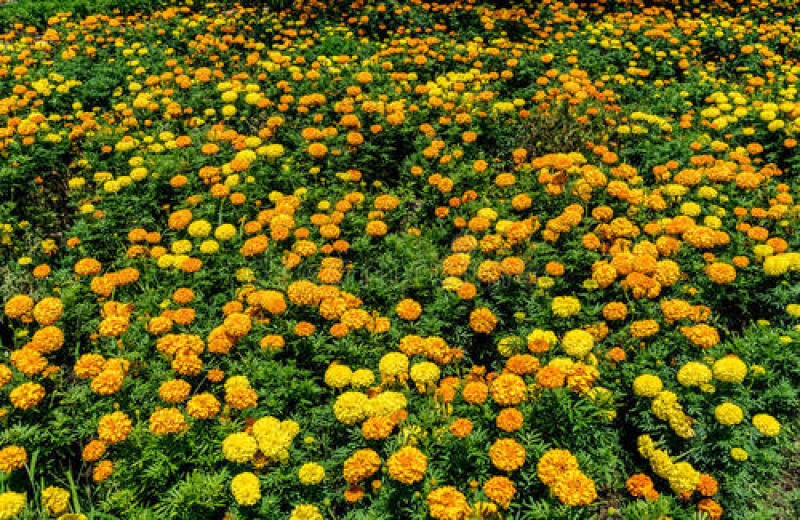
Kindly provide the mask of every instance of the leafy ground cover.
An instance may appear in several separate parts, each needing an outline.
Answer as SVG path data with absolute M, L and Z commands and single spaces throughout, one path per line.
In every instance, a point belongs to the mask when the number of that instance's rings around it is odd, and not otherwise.
M 475 2 L 427 3 L 416 1 L 299 2 L 282 10 L 261 4 L 129 2 L 90 5 L 77 1 L 58 6 L 19 1 L 0 8 L 0 249 L 0 492 L 0 519 L 365 519 L 797 518 L 800 506 L 797 477 L 800 374 L 800 218 L 797 137 L 800 127 L 800 9 L 792 2 L 536 2 L 506 7 Z

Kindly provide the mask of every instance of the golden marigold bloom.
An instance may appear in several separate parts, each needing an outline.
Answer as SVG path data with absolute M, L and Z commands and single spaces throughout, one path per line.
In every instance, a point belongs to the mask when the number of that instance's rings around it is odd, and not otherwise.
M 699 480 L 697 488 L 698 492 L 703 496 L 710 497 L 717 493 L 718 489 L 718 483 L 714 477 L 708 474 L 702 473 Z
M 626 488 L 631 495 L 635 497 L 647 497 L 653 490 L 653 480 L 648 476 L 642 473 L 631 476 L 626 482 Z
M 219 412 L 221 407 L 220 403 L 214 395 L 206 392 L 194 396 L 186 403 L 186 410 L 188 415 L 196 419 L 209 419 L 215 417 Z
M 494 466 L 499 469 L 505 471 L 514 471 L 519 468 L 524 464 L 526 455 L 524 447 L 512 439 L 511 438 L 500 439 L 493 443 L 489 450 L 489 455 Z
M 506 477 L 502 476 L 495 476 L 486 481 L 481 489 L 487 497 L 505 509 L 507 510 L 516 492 L 516 489 L 512 481 Z
M 454 421 L 449 427 L 449 431 L 456 437 L 463 438 L 467 436 L 472 432 L 473 426 L 472 422 L 468 419 L 464 418 L 459 418 Z
M 540 480 L 547 486 L 552 486 L 560 477 L 568 472 L 579 468 L 577 459 L 567 450 L 552 449 L 548 451 L 542 456 L 537 464 L 537 473 Z
M 426 500 L 428 505 L 431 517 L 437 520 L 466 520 L 471 513 L 472 509 L 463 494 L 454 487 L 450 486 L 446 486 L 435 489 L 429 493 Z
M 630 330 L 633 337 L 640 338 L 646 338 L 655 335 L 660 329 L 659 323 L 654 320 L 637 320 L 639 321 L 632 322 Z
M 524 401 L 527 396 L 527 387 L 524 381 L 520 376 L 509 373 L 504 373 L 493 380 L 490 386 L 490 393 L 493 400 L 498 404 L 502 406 L 514 406 Z
M 702 323 L 688 327 L 681 327 L 680 332 L 695 345 L 705 349 L 715 346 L 719 343 L 720 339 L 719 334 L 715 328 L 706 324 Z
M 352 484 L 360 482 L 367 479 L 377 472 L 381 465 L 381 460 L 378 454 L 374 450 L 368 449 L 363 449 L 357 451 L 349 458 L 344 462 L 344 477 L 345 481 Z
M 362 433 L 365 439 L 372 440 L 379 440 L 386 439 L 392 432 L 396 422 L 389 416 L 380 415 L 378 416 L 368 418 L 362 425 Z
M 6 316 L 13 319 L 20 318 L 32 312 L 34 308 L 34 300 L 30 297 L 26 295 L 15 295 L 6 302 L 4 309 Z
M 515 408 L 503 408 L 497 416 L 495 423 L 497 427 L 504 431 L 509 433 L 517 431 L 522 428 L 524 420 L 521 412 Z
M 94 482 L 98 483 L 103 481 L 110 477 L 113 471 L 113 462 L 109 460 L 105 460 L 98 463 L 94 468 L 92 477 Z
M 302 504 L 294 507 L 290 515 L 290 520 L 323 520 L 323 516 L 316 505 L 308 504 Z
M 706 274 L 713 282 L 722 285 L 732 283 L 736 278 L 736 271 L 733 265 L 719 262 L 709 264 L 706 268 Z
M 24 447 L 11 445 L 0 450 L 0 471 L 8 474 L 24 466 L 27 462 L 27 453 Z
M 63 310 L 63 305 L 60 299 L 52 297 L 42 299 L 33 309 L 34 319 L 41 325 L 51 325 L 61 318 Z
M 37 406 L 45 396 L 45 388 L 38 383 L 28 382 L 20 385 L 13 389 L 9 396 L 12 405 L 16 408 L 24 410 L 29 410 Z
M 489 393 L 489 389 L 485 383 L 478 381 L 472 381 L 465 385 L 462 391 L 462 396 L 467 403 L 474 404 L 482 404 L 487 398 Z
M 472 311 L 470 315 L 470 326 L 472 330 L 478 333 L 488 334 L 492 332 L 497 324 L 498 321 L 496 317 L 488 308 L 481 307 Z
M 187 427 L 183 413 L 178 408 L 163 408 L 155 411 L 151 414 L 149 421 L 149 428 L 151 432 L 157 435 L 175 434 L 183 432 Z
M 571 469 L 558 477 L 551 487 L 553 494 L 564 504 L 575 507 L 589 505 L 597 499 L 597 494 L 593 480 L 588 477 L 579 470 L 575 469 Z
M 132 421 L 125 413 L 117 411 L 102 417 L 99 421 L 97 429 L 98 435 L 101 440 L 108 444 L 114 444 L 124 441 L 128 437 L 132 430 Z
M 42 492 L 42 505 L 48 514 L 54 516 L 60 515 L 66 512 L 69 507 L 70 493 L 67 489 L 51 486 L 46 488 Z
M 188 397 L 191 391 L 191 385 L 187 382 L 181 379 L 173 379 L 162 383 L 159 387 L 159 395 L 161 399 L 168 403 L 179 403 L 185 401 Z
M 99 273 L 102 267 L 100 263 L 96 260 L 92 258 L 85 258 L 80 260 L 76 263 L 74 267 L 75 273 L 81 276 L 90 276 Z
M 394 453 L 387 461 L 387 467 L 390 475 L 393 479 L 406 484 L 413 484 L 421 480 L 424 476 L 427 466 L 427 457 L 419 450 L 412 446 L 406 446 Z
M 421 315 L 422 309 L 421 305 L 413 299 L 402 299 L 397 305 L 395 309 L 399 317 L 408 321 L 414 321 Z
M 704 498 L 697 503 L 698 511 L 707 515 L 710 520 L 718 520 L 722 517 L 723 513 L 723 509 L 718 503 L 713 500 L 709 498 Z
M 105 454 L 107 449 L 107 445 L 104 441 L 98 440 L 92 440 L 85 446 L 83 450 L 82 455 L 83 460 L 90 462 L 94 462 L 98 460 Z

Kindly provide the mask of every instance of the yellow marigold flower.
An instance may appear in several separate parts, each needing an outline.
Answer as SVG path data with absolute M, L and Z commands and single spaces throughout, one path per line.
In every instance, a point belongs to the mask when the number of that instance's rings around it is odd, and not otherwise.
M 411 368 L 410 375 L 412 380 L 419 385 L 430 385 L 434 384 L 439 380 L 440 374 L 440 368 L 435 364 L 427 361 L 414 364 Z
M 323 520 L 323 516 L 317 506 L 310 504 L 303 504 L 294 507 L 290 515 L 290 520 Z
M 42 493 L 42 504 L 48 514 L 54 516 L 60 515 L 66 512 L 69 506 L 70 492 L 65 489 L 51 486 L 44 489 Z
M 732 426 L 741 423 L 743 419 L 743 410 L 735 404 L 726 402 L 719 405 L 715 408 L 714 413 L 715 417 L 720 424 L 727 426 Z
M 591 352 L 594 346 L 594 338 L 590 333 L 582 330 L 575 329 L 567 332 L 562 340 L 562 345 L 567 354 L 576 358 L 582 358 Z
M 708 383 L 712 380 L 712 370 L 706 365 L 702 363 L 693 361 L 685 364 L 677 373 L 677 381 L 683 386 L 699 386 Z
M 301 483 L 305 485 L 315 485 L 320 483 L 325 477 L 325 472 L 324 467 L 317 463 L 305 463 L 298 471 L 298 477 Z
M 231 490 L 235 500 L 239 505 L 246 506 L 251 506 L 256 504 L 261 499 L 260 482 L 257 476 L 251 472 L 246 472 L 236 475 L 231 482 Z
M 25 509 L 26 503 L 26 493 L 5 492 L 0 495 L 0 520 L 9 520 L 17 516 Z
M 373 384 L 375 380 L 375 375 L 371 370 L 367 369 L 360 369 L 353 372 L 352 377 L 350 383 L 353 387 L 362 388 L 367 387 Z
M 333 407 L 335 417 L 341 422 L 348 425 L 352 425 L 361 421 L 367 417 L 366 407 L 369 399 L 366 395 L 360 392 L 346 392 L 337 397 Z
M 715 379 L 725 382 L 732 383 L 741 383 L 747 375 L 747 365 L 739 358 L 735 356 L 727 356 L 716 361 L 711 368 Z
M 775 418 L 770 415 L 761 413 L 754 416 L 752 420 L 753 424 L 760 433 L 765 436 L 774 437 L 780 433 L 781 425 Z
M 222 452 L 226 459 L 232 462 L 239 463 L 246 463 L 252 460 L 258 450 L 257 440 L 247 433 L 240 432 L 232 434 L 225 438 L 222 444 Z
M 382 357 L 379 363 L 379 370 L 382 376 L 389 378 L 393 378 L 405 375 L 408 371 L 409 365 L 409 361 L 407 356 L 401 352 L 390 352 Z
M 329 366 L 324 375 L 325 384 L 333 388 L 343 388 L 350 384 L 353 374 L 352 370 L 348 366 L 334 363 Z
M 642 397 L 652 398 L 659 394 L 663 387 L 663 383 L 659 377 L 651 374 L 643 374 L 636 378 L 633 383 L 633 390 L 636 395 Z
M 569 296 L 558 296 L 553 299 L 551 306 L 552 311 L 556 316 L 564 318 L 577 314 L 581 310 L 581 306 L 580 302 L 577 298 Z
M 730 454 L 733 459 L 740 462 L 748 460 L 749 456 L 748 452 L 741 448 L 736 447 L 731 449 Z

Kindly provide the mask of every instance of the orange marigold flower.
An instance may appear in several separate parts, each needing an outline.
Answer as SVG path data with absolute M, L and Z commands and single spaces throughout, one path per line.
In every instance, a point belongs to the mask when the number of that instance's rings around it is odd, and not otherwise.
M 466 497 L 454 487 L 450 486 L 446 486 L 435 489 L 428 494 L 427 501 L 431 517 L 437 520 L 465 520 L 472 511 L 472 509 L 467 501 Z
M 470 315 L 470 326 L 472 330 L 478 333 L 488 334 L 492 332 L 497 324 L 497 317 L 487 308 L 481 307 L 472 311 Z
M 504 476 L 495 476 L 488 480 L 482 487 L 484 494 L 490 499 L 505 509 L 507 510 L 516 492 L 516 488 L 511 480 Z
M 524 419 L 522 413 L 515 408 L 504 408 L 498 415 L 496 419 L 496 424 L 498 428 L 504 431 L 509 432 L 517 431 L 522 428 Z
M 362 482 L 376 473 L 381 465 L 381 460 L 378 454 L 374 450 L 368 449 L 363 449 L 357 451 L 344 462 L 344 470 L 343 474 L 345 481 L 351 484 Z
M 390 477 L 400 482 L 407 484 L 413 484 L 419 481 L 423 478 L 427 468 L 427 457 L 418 449 L 412 446 L 406 446 L 394 453 L 387 461 L 387 465 Z
M 514 406 L 524 401 L 527 395 L 527 387 L 524 381 L 520 376 L 510 373 L 506 373 L 499 376 L 493 380 L 490 386 L 490 392 L 493 400 L 501 406 Z
M 547 486 L 551 486 L 564 474 L 571 470 L 577 470 L 579 467 L 577 460 L 571 452 L 567 450 L 554 449 L 548 451 L 542 456 L 537 464 L 537 473 L 540 480 Z
M 468 419 L 464 418 L 459 418 L 454 421 L 449 427 L 449 431 L 456 437 L 463 438 L 467 436 L 472 432 L 473 426 L 472 422 Z
M 509 438 L 496 440 L 489 449 L 489 455 L 495 467 L 503 471 L 514 471 L 520 468 L 525 463 L 526 453 L 524 447 L 514 440 Z

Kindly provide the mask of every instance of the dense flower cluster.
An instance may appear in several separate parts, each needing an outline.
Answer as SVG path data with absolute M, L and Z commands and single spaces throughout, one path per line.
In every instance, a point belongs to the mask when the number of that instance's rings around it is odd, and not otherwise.
M 790 449 L 797 419 L 800 324 L 800 216 L 797 145 L 800 128 L 800 5 L 756 0 L 568 2 L 547 0 L 506 7 L 470 0 L 442 3 L 395 0 L 302 0 L 264 10 L 243 2 L 131 2 L 110 13 L 77 9 L 0 27 L 0 262 L 2 301 L 0 389 L 2 424 L 0 518 L 35 517 L 171 518 L 320 520 L 324 518 L 660 518 L 793 516 L 784 510 L 758 511 L 778 468 L 792 471 Z

